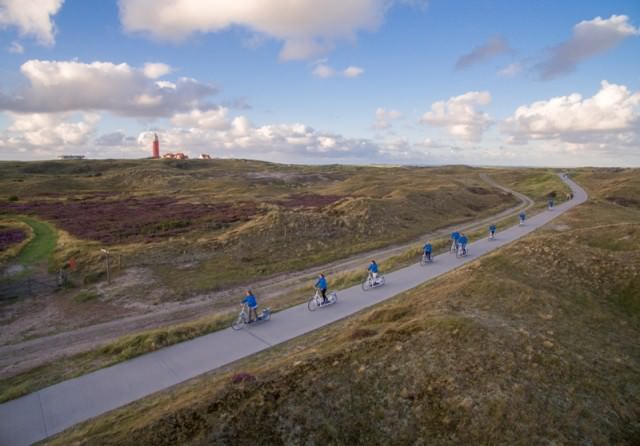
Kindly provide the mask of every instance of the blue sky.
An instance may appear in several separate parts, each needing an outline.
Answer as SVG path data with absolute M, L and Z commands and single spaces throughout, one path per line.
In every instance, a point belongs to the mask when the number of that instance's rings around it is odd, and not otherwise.
M 0 79 L 0 159 L 50 159 L 62 154 L 84 154 L 90 157 L 147 157 L 153 132 L 160 134 L 162 151 L 307 163 L 373 163 L 561 165 L 640 165 L 640 3 L 636 0 L 492 1 L 416 0 L 327 0 L 321 3 L 311 0 L 251 0 L 247 2 L 179 0 L 0 0 Z

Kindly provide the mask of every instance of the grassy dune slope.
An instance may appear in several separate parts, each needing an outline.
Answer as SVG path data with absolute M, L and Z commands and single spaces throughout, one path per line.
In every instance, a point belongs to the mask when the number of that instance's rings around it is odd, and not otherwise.
M 350 172 L 323 186 L 329 197 L 352 193 L 377 199 L 363 208 L 368 217 L 352 212 L 349 207 L 354 200 L 361 206 L 368 199 L 344 200 L 337 206 L 345 208 L 344 215 L 329 209 L 330 217 L 322 218 L 327 209 L 302 209 L 272 208 L 267 215 L 230 230 L 224 238 L 224 247 L 212 250 L 202 259 L 181 264 L 153 265 L 154 275 L 143 275 L 141 281 L 120 287 L 118 275 L 113 288 L 89 285 L 87 289 L 73 289 L 48 301 L 49 307 L 39 306 L 40 313 L 35 313 L 26 303 L 20 307 L 21 302 L 9 303 L 0 308 L 9 319 L 4 329 L 17 338 L 24 333 L 30 337 L 116 318 L 119 311 L 131 314 L 130 303 L 147 305 L 152 312 L 160 291 L 173 290 L 181 295 L 214 289 L 235 280 L 248 283 L 252 278 L 282 269 L 290 271 L 331 256 L 342 256 L 359 249 L 352 241 L 323 234 L 327 224 L 338 226 L 345 221 L 357 221 L 357 226 L 338 228 L 344 234 L 372 233 L 380 236 L 366 237 L 361 248 L 391 241 L 394 234 L 404 238 L 409 234 L 402 225 L 388 225 L 406 216 L 411 222 L 436 226 L 468 212 L 478 217 L 496 211 L 485 207 L 487 203 L 507 201 L 478 178 L 478 170 L 456 167 L 429 169 L 283 166 L 264 163 L 229 161 L 227 174 L 244 175 L 245 187 L 252 186 L 252 178 L 300 182 L 317 183 L 330 172 Z M 226 294 L 193 320 L 155 328 L 150 325 L 100 346 L 79 351 L 48 361 L 32 362 L 29 369 L 11 367 L 6 369 L 0 383 L 0 401 L 4 401 L 72 377 L 227 326 L 234 314 L 237 296 Z M 222 173 L 218 164 L 194 162 L 186 165 L 187 169 L 144 161 L 132 162 L 82 162 L 77 165 L 62 163 L 19 164 L 6 169 L 22 169 L 20 175 L 32 184 L 20 190 L 23 202 L 31 187 L 53 174 L 111 182 L 109 171 L 120 181 L 123 169 L 163 170 L 163 180 L 173 175 L 192 179 L 191 187 L 203 176 L 217 182 Z M 104 264 L 99 242 L 78 240 L 65 231 L 58 230 L 58 257 L 79 259 L 84 252 L 84 262 Z M 140 256 L 147 258 L 161 252 L 159 260 L 175 253 L 177 244 L 188 253 L 197 248 L 200 241 L 185 237 L 175 241 L 168 240 L 143 249 Z M 275 311 L 304 301 L 309 291 L 303 288 L 289 291 L 268 302 Z M 421 244 L 381 264 L 385 270 L 415 262 L 421 249 Z M 331 275 L 331 287 L 349 286 L 361 280 L 361 270 Z M 555 176 L 546 176 L 538 188 L 552 191 L 558 187 Z M 437 248 L 446 244 L 446 240 L 432 240 Z M 118 247 L 113 254 L 116 270 L 118 265 Z M 539 177 L 541 172 L 529 171 L 529 175 Z M 73 190 L 63 191 L 73 200 Z M 152 190 L 147 183 L 138 190 Z M 89 192 L 76 191 L 80 196 Z M 233 312 L 227 312 L 233 302 Z M 313 248 L 301 247 L 302 243 Z
M 200 160 L 178 161 L 156 160 L 88 160 L 64 162 L 0 163 L 0 199 L 0 213 L 33 215 L 52 223 L 65 234 L 65 242 L 56 249 L 54 259 L 60 266 L 73 257 L 78 265 L 77 283 L 92 282 L 104 272 L 104 260 L 97 254 L 101 246 L 108 246 L 115 260 L 114 275 L 131 267 L 149 268 L 166 301 L 224 288 L 256 278 L 330 262 L 357 253 L 409 240 L 436 228 L 493 214 L 517 203 L 512 196 L 489 186 L 478 176 L 480 170 L 462 167 L 439 168 L 338 166 L 299 166 L 240 160 Z M 132 289 L 128 294 L 146 296 L 145 290 Z
M 578 172 L 576 178 L 593 196 L 589 202 L 569 212 L 544 229 L 485 258 L 351 318 L 228 367 L 79 426 L 47 442 L 51 444 L 188 445 L 221 444 L 514 444 L 635 444 L 640 436 L 640 275 L 640 187 L 638 170 Z

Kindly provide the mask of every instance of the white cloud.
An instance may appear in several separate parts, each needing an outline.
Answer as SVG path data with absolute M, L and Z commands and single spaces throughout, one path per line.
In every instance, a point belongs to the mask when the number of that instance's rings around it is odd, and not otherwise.
M 474 48 L 471 52 L 460 57 L 455 64 L 455 69 L 460 70 L 468 68 L 473 65 L 485 62 L 495 57 L 512 51 L 505 39 L 500 36 L 497 36 L 490 39 L 490 40 L 483 44 Z
M 432 104 L 431 111 L 424 113 L 421 119 L 421 122 L 439 127 L 445 127 L 451 136 L 463 138 L 468 141 L 479 141 L 482 137 L 482 135 L 493 123 L 488 114 L 476 110 L 475 106 L 480 105 L 488 105 L 491 101 L 491 97 L 490 93 L 486 91 L 480 92 L 469 92 L 459 96 L 453 97 L 446 101 L 439 101 Z
M 316 65 L 312 72 L 312 73 L 315 77 L 322 78 L 326 78 L 333 77 L 335 74 L 335 70 L 329 66 L 323 63 L 321 63 Z
M 312 63 L 313 68 L 312 73 L 315 77 L 319 78 L 324 79 L 330 78 L 338 75 L 342 76 L 346 78 L 356 78 L 363 74 L 364 70 L 362 68 L 355 66 L 350 66 L 342 70 L 337 70 L 330 66 L 327 59 L 320 59 Z
M 0 28 L 12 27 L 16 27 L 20 35 L 25 36 L 29 35 L 35 37 L 40 44 L 50 46 L 54 44 L 55 26 L 51 18 L 60 10 L 64 0 L 0 0 Z
M 510 135 L 512 143 L 525 143 L 529 140 L 556 140 L 572 143 L 602 144 L 602 148 L 628 146 L 640 142 L 640 92 L 633 93 L 624 85 L 611 84 L 606 81 L 602 81 L 600 90 L 592 97 L 586 99 L 576 92 L 567 96 L 555 97 L 545 101 L 539 101 L 527 106 L 519 106 L 512 116 L 505 120 L 501 127 L 503 132 Z
M 387 110 L 381 107 L 376 109 L 375 115 L 375 119 L 374 128 L 381 129 L 387 129 L 391 127 L 390 121 L 396 120 L 402 117 L 402 113 L 396 110 Z
M 254 50 L 264 45 L 266 40 L 265 36 L 260 34 L 254 34 L 249 37 L 243 40 L 243 46 L 246 48 Z
M 123 131 L 119 130 L 117 131 L 101 135 L 94 140 L 95 145 L 105 147 L 119 147 L 135 145 L 137 141 L 135 137 L 127 136 Z
M 607 19 L 598 17 L 588 21 L 583 21 L 574 26 L 573 35 L 570 39 L 550 49 L 546 58 L 534 68 L 538 73 L 541 79 L 548 80 L 575 71 L 578 64 L 584 60 L 605 52 L 613 48 L 626 38 L 640 35 L 640 30 L 629 23 L 629 18 L 625 15 L 613 15 Z
M 143 71 L 145 76 L 151 79 L 157 79 L 164 76 L 172 71 L 171 67 L 169 65 L 162 63 L 145 63 Z
M 439 141 L 434 140 L 431 138 L 425 138 L 424 140 L 420 141 L 415 144 L 416 146 L 417 147 L 425 149 L 440 149 L 449 148 L 450 146 Z
M 230 124 L 227 116 L 228 110 L 227 108 L 221 107 L 219 108 L 205 111 L 197 110 L 193 110 L 187 113 L 182 113 L 174 115 L 171 119 L 171 123 L 177 127 L 190 128 L 212 129 L 221 130 L 229 128 Z
M 20 54 L 24 53 L 24 47 L 18 42 L 15 41 L 11 43 L 11 44 L 7 49 L 8 52 L 14 54 Z
M 6 134 L 16 144 L 28 147 L 46 147 L 55 148 L 65 145 L 76 146 L 86 144 L 95 130 L 96 125 L 100 118 L 98 114 L 86 113 L 78 119 L 67 113 L 45 114 L 17 114 L 9 113 L 12 123 L 7 129 Z
M 343 71 L 343 75 L 348 78 L 354 78 L 358 77 L 364 73 L 364 71 L 362 68 L 355 66 L 349 66 Z
M 191 78 L 181 78 L 175 83 L 150 79 L 149 74 L 154 76 L 169 68 L 163 64 L 154 64 L 153 68 L 138 69 L 125 64 L 115 64 L 108 62 L 95 62 L 87 64 L 75 61 L 51 61 L 31 60 L 21 65 L 21 72 L 30 84 L 9 96 L 0 93 L 0 109 L 25 113 L 45 113 L 69 111 L 110 111 L 118 114 L 132 116 L 169 116 L 175 113 L 197 107 L 208 97 L 217 92 L 213 86 L 201 83 Z
M 338 40 L 354 41 L 358 31 L 376 29 L 382 22 L 384 15 L 395 0 L 325 0 L 321 2 L 314 0 L 246 0 L 233 2 L 226 0 L 119 0 L 121 22 L 126 31 L 143 33 L 159 39 L 182 40 L 194 33 L 216 32 L 235 26 L 247 28 L 251 33 L 262 34 L 284 42 L 280 55 L 282 60 L 309 59 L 324 54 L 332 49 Z
M 200 153 L 215 150 L 221 155 L 220 151 L 238 156 L 245 156 L 261 158 L 275 156 L 283 158 L 293 156 L 299 159 L 320 157 L 354 159 L 362 156 L 375 157 L 380 147 L 370 140 L 347 138 L 341 135 L 318 131 L 302 123 L 284 124 L 270 124 L 259 126 L 254 125 L 244 115 L 228 119 L 225 114 L 215 127 L 208 125 L 199 118 L 207 113 L 193 111 L 171 121 L 175 127 L 156 131 L 160 136 L 161 146 L 168 150 L 180 150 L 195 156 Z M 148 147 L 155 131 L 141 132 L 137 138 L 140 148 Z
M 518 63 L 512 63 L 507 66 L 498 72 L 498 74 L 504 77 L 514 77 L 518 75 L 522 70 L 522 65 Z

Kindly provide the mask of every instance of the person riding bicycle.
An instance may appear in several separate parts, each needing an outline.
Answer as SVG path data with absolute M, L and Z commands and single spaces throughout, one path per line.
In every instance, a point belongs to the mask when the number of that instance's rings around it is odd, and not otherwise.
M 468 241 L 467 237 L 463 234 L 460 234 L 460 238 L 458 239 L 458 243 L 462 251 L 462 255 L 466 255 L 467 252 L 466 247 Z
M 451 249 L 453 252 L 457 252 L 459 244 L 460 233 L 456 231 L 453 231 L 451 235 L 452 244 Z
M 248 308 L 248 312 L 249 322 L 252 322 L 258 319 L 257 312 L 257 302 L 255 297 L 250 289 L 247 289 L 245 297 L 242 302 Z M 254 319 L 251 318 L 253 313 Z
M 318 277 L 318 279 L 315 284 L 315 288 L 319 289 L 322 295 L 323 300 L 323 304 L 327 303 L 328 301 L 326 294 L 328 285 L 324 274 L 320 273 Z
M 519 214 L 520 224 L 521 226 L 524 222 L 526 218 L 526 215 L 524 211 L 523 211 Z
M 429 242 L 427 242 L 423 247 L 423 254 L 427 261 L 431 261 L 432 252 L 433 248 L 431 243 Z
M 367 269 L 371 275 L 371 276 L 373 280 L 373 284 L 377 284 L 378 273 L 379 269 L 377 264 L 375 260 L 371 260 L 371 262 L 369 265 Z
M 548 201 L 548 209 L 552 210 L 554 206 L 554 202 L 553 198 L 549 198 Z
M 495 235 L 497 228 L 495 224 L 491 224 L 489 227 L 490 238 L 492 239 L 495 238 Z

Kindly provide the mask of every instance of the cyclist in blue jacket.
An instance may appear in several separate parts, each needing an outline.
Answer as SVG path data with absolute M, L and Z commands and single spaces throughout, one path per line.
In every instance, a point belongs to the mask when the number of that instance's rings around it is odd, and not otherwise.
M 320 290 L 322 295 L 323 301 L 322 303 L 324 304 L 328 302 L 326 295 L 327 290 L 328 286 L 326 278 L 324 274 L 320 273 L 314 287 Z
M 433 248 L 431 243 L 429 242 L 427 242 L 423 247 L 423 254 L 425 257 L 427 261 L 431 261 L 432 252 Z
M 451 251 L 453 252 L 457 252 L 459 244 L 458 246 L 458 244 L 460 236 L 460 233 L 456 231 L 454 232 L 452 232 L 451 237 L 452 242 Z
M 257 301 L 255 297 L 249 288 L 246 292 L 245 298 L 243 299 L 242 303 L 247 306 L 249 315 L 249 322 L 253 322 L 253 321 L 257 320 Z M 253 314 L 253 319 L 251 318 Z
M 497 228 L 495 224 L 491 224 L 489 228 L 490 238 L 490 239 L 494 239 Z
M 524 211 L 523 211 L 519 214 L 520 224 L 521 225 L 523 225 L 526 218 L 526 215 Z
M 378 266 L 375 260 L 371 260 L 371 262 L 368 267 L 367 269 L 371 274 L 373 280 L 373 284 L 377 282 L 378 274 L 379 271 Z
M 465 255 L 466 255 L 467 251 L 466 250 L 466 246 L 468 242 L 468 240 L 466 236 L 462 234 L 460 234 L 460 238 L 458 239 L 458 243 L 460 247 L 462 250 L 462 254 Z

